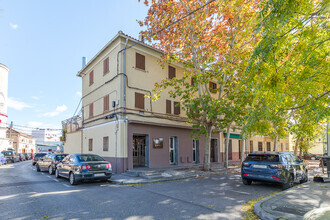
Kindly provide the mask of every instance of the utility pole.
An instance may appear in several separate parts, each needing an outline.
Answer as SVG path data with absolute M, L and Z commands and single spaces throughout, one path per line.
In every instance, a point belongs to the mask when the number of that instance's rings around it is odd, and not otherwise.
M 11 121 L 9 132 L 9 140 L 12 147 L 13 147 L 12 134 L 13 122 Z

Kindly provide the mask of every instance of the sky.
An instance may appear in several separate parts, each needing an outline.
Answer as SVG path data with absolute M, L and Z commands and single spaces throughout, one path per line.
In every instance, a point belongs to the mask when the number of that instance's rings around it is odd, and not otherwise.
M 14 127 L 29 130 L 33 128 L 41 128 L 60 129 L 62 120 L 72 117 L 81 98 L 81 78 L 76 76 L 82 65 L 82 57 L 87 57 L 87 62 L 110 41 L 120 30 L 133 37 L 137 38 L 141 29 L 136 20 L 143 20 L 147 13 L 148 8 L 143 3 L 136 0 L 28 0 L 0 0 L 0 62 L 10 68 L 8 83 L 8 123 L 13 122 Z

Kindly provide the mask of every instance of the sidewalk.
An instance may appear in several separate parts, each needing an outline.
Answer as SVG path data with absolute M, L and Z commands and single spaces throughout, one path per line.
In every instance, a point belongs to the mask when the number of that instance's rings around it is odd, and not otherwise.
M 232 164 L 228 167 L 228 171 L 224 168 L 222 163 L 211 164 L 211 171 L 202 171 L 201 166 L 189 167 L 172 167 L 161 169 L 139 169 L 129 170 L 128 172 L 121 174 L 114 174 L 111 178 L 111 183 L 123 185 L 140 184 L 144 184 L 162 182 L 178 180 L 183 179 L 195 178 L 208 176 L 213 175 L 219 175 L 229 173 L 233 173 L 240 172 L 240 168 L 238 164 Z
M 319 209 L 323 208 L 323 212 L 326 211 L 328 216 L 320 219 L 330 219 L 330 183 L 322 183 L 310 181 L 274 195 L 261 200 L 254 205 L 254 211 L 262 220 L 287 219 L 304 219 L 307 215 L 305 214 L 314 210 L 313 212 L 320 212 Z M 308 219 L 315 219 L 313 218 L 305 218 Z

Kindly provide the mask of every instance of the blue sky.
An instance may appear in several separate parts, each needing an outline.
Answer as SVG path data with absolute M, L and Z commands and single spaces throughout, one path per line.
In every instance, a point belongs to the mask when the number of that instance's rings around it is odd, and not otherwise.
M 8 122 L 13 121 L 14 125 L 21 125 L 29 127 L 48 128 L 61 128 L 61 121 L 68 118 L 72 117 L 81 97 L 81 79 L 75 75 L 81 69 L 82 57 L 86 56 L 88 61 L 110 40 L 114 37 L 119 30 L 136 38 L 141 29 L 136 20 L 141 20 L 147 15 L 147 6 L 135 0 L 29 0 L 0 0 L 0 63 L 4 64 L 10 68 L 8 88 Z

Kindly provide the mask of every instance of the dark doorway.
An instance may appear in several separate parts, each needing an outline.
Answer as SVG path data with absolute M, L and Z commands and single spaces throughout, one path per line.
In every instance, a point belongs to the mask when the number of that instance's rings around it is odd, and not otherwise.
M 218 146 L 217 141 L 219 140 L 215 139 L 211 139 L 210 154 L 210 162 L 218 162 Z
M 230 138 L 229 142 L 228 151 L 228 160 L 232 160 L 232 141 Z
M 146 135 L 133 135 L 133 167 L 142 167 L 146 166 Z

